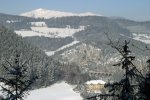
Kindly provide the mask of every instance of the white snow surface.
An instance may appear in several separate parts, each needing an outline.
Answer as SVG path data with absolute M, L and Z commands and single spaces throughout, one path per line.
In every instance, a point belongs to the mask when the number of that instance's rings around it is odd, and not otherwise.
M 66 48 L 74 45 L 80 42 L 76 40 L 68 44 L 63 46 L 55 51 L 46 51 L 45 53 L 49 56 L 51 56 L 55 54 L 55 52 L 57 52 Z
M 89 80 L 91 81 L 87 81 L 86 84 L 104 84 L 107 83 L 102 80 Z
M 1 89 L 2 89 L 1 86 L 5 85 L 1 82 L 0 81 L 0 96 L 2 96 L 3 95 Z
M 143 42 L 147 44 L 150 44 L 150 33 L 148 34 L 141 34 L 133 33 L 133 39 Z
M 16 20 L 6 20 L 6 23 L 13 23 L 20 22 L 22 21 Z
M 49 10 L 41 8 L 38 9 L 24 13 L 20 14 L 20 16 L 23 16 L 37 18 L 43 18 L 47 19 L 52 18 L 62 17 L 75 16 L 99 16 L 101 15 L 89 12 L 81 13 L 77 14 L 77 13 L 64 12 L 60 11 Z
M 85 26 L 79 26 L 79 28 L 78 29 L 68 28 L 70 27 L 62 28 L 50 28 L 46 27 L 42 26 L 44 27 L 31 27 L 31 30 L 15 30 L 15 31 L 17 34 L 22 36 L 23 37 L 39 36 L 43 36 L 52 38 L 56 38 L 60 37 L 64 38 L 69 36 L 73 36 L 74 33 L 81 31 L 85 29 Z M 36 26 L 38 24 L 39 26 L 39 23 L 34 23 Z
M 40 27 L 46 27 L 47 26 L 45 22 L 31 22 L 29 23 L 33 26 Z
M 15 31 L 16 33 L 17 34 L 23 36 L 21 37 L 26 37 L 39 36 L 44 36 L 48 37 L 48 35 L 47 35 L 33 31 L 27 30 L 19 30 Z
M 49 87 L 45 88 L 43 88 L 35 90 L 29 92 L 30 96 L 29 94 L 25 100 L 83 100 L 83 98 L 79 95 L 81 94 L 74 92 L 76 91 L 73 91 L 74 86 L 72 86 L 64 82 L 60 82 L 62 83 L 57 83 Z
M 73 90 L 74 86 L 68 84 L 63 81 L 64 82 L 54 84 L 54 85 L 48 87 L 35 90 L 30 91 L 26 98 L 24 99 L 27 100 L 83 100 L 83 99 L 80 95 L 80 94 L 74 91 Z M 0 90 L 0 95 L 3 95 L 1 91 Z M 1 83 L 0 83 L 1 85 L 3 84 Z
M 0 96 L 5 97 L 4 95 L 6 94 L 3 94 L 2 90 L 2 86 L 3 87 L 8 89 L 9 87 L 10 86 L 6 85 L 2 82 L 0 82 Z

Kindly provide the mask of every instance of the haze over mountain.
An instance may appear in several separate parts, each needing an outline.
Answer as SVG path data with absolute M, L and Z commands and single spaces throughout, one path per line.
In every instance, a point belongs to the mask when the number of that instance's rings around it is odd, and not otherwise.
M 31 11 L 20 14 L 22 16 L 30 17 L 37 18 L 46 18 L 44 19 L 53 18 L 60 17 L 75 16 L 101 16 L 101 15 L 90 12 L 81 13 L 77 14 L 77 13 L 64 12 L 52 10 L 42 9 L 44 8 L 41 8 Z

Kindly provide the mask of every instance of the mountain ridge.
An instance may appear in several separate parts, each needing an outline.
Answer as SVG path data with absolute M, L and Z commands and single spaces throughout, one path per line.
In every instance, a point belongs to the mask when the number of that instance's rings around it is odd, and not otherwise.
M 75 13 L 65 12 L 59 11 L 51 10 L 40 8 L 38 9 L 37 9 L 27 12 L 20 14 L 20 16 L 23 16 L 37 18 L 43 18 L 47 19 L 52 18 L 62 17 L 77 16 L 101 16 L 101 15 L 90 12 L 80 13 Z

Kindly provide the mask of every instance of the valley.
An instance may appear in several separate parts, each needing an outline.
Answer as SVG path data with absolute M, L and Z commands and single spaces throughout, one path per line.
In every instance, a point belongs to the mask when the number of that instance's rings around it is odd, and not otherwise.
M 98 89 L 106 83 L 120 80 L 123 76 L 123 72 L 120 67 L 112 66 L 120 61 L 122 55 L 118 51 L 111 47 L 110 43 L 108 36 L 115 43 L 121 45 L 126 41 L 131 41 L 129 46 L 137 58 L 135 64 L 139 70 L 146 70 L 141 66 L 145 66 L 143 62 L 150 56 L 148 52 L 142 52 L 139 48 L 150 47 L 150 21 L 140 22 L 131 20 L 123 18 L 114 18 L 108 17 L 93 13 L 79 13 L 81 14 L 63 12 L 57 11 L 52 11 L 40 8 L 20 15 L 16 15 L 0 14 L 0 46 L 2 47 L 0 50 L 1 63 L 5 63 L 4 59 L 8 59 L 8 61 L 12 62 L 13 57 L 16 53 L 16 51 L 20 53 L 21 57 L 21 61 L 24 62 L 29 59 L 29 63 L 26 65 L 29 69 L 29 78 L 36 74 L 40 77 L 34 85 L 31 91 L 29 96 L 26 100 L 40 100 L 44 98 L 44 100 L 53 99 L 60 100 L 60 98 L 56 98 L 56 95 L 60 95 L 61 99 L 62 100 L 82 100 L 82 97 L 85 98 L 89 95 L 93 95 L 94 92 L 88 94 L 86 87 L 86 83 L 91 80 L 96 80 L 92 84 L 96 83 L 96 85 L 92 85 L 93 88 L 91 90 L 98 86 Z M 103 83 L 98 83 L 99 79 Z M 52 92 L 57 92 L 57 94 L 52 94 Z M 51 94 L 46 95 L 47 91 Z M 3 69 L 0 73 L 2 75 L 3 73 Z M 104 93 L 107 91 L 102 89 Z

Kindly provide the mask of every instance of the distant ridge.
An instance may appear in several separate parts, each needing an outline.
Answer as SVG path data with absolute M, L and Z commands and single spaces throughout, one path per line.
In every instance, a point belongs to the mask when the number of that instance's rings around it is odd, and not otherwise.
M 41 8 L 28 12 L 26 12 L 19 15 L 22 16 L 37 18 L 43 18 L 47 19 L 52 18 L 62 17 L 75 16 L 101 16 L 101 15 L 90 12 L 81 13 L 77 14 L 77 13 L 63 12 L 59 11 L 49 10 Z

